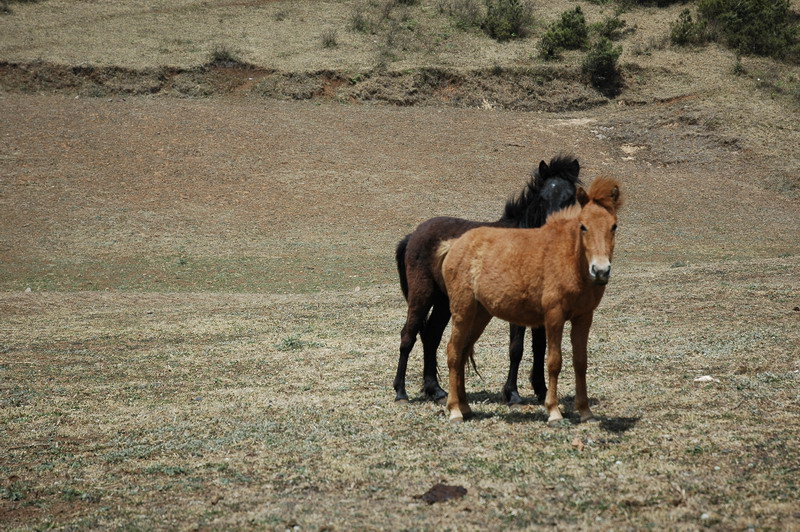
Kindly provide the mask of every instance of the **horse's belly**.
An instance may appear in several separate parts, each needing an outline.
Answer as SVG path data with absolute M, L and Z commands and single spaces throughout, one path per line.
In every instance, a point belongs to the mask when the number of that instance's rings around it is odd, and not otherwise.
M 493 316 L 515 324 L 530 327 L 538 327 L 543 325 L 544 321 L 544 317 L 540 306 L 532 302 L 516 297 L 507 297 L 509 298 L 490 299 L 483 301 L 479 300 L 489 313 Z

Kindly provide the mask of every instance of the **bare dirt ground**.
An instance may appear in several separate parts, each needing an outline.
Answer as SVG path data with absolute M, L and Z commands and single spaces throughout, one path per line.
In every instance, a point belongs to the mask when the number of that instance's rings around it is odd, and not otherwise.
M 0 17 L 0 475 L 0 521 L 8 529 L 481 529 L 557 527 L 563 529 L 799 529 L 800 236 L 798 103 L 792 92 L 798 68 L 762 59 L 742 58 L 744 73 L 734 74 L 732 53 L 715 45 L 689 51 L 665 45 L 665 30 L 682 7 L 637 9 L 622 15 L 634 29 L 622 40 L 625 89 L 611 101 L 580 80 L 577 53 L 552 66 L 532 58 L 535 39 L 504 45 L 452 27 L 431 2 L 409 9 L 417 25 L 396 34 L 389 56 L 386 29 L 363 35 L 345 30 L 354 2 L 193 2 L 76 4 L 53 1 L 11 4 L 13 14 Z M 476 348 L 481 377 L 468 375 L 468 391 L 478 416 L 459 428 L 448 425 L 441 407 L 418 400 L 395 406 L 391 384 L 405 310 L 393 263 L 394 244 L 418 223 L 436 214 L 494 220 L 537 162 L 564 151 L 579 156 L 584 180 L 608 174 L 622 180 L 628 203 L 621 215 L 614 274 L 590 335 L 589 391 L 600 425 L 578 425 L 572 417 L 572 369 L 566 362 L 561 399 L 570 422 L 552 429 L 534 400 L 514 412 L 499 402 L 506 369 L 506 325 L 493 322 Z M 465 498 L 430 506 L 416 498 L 439 481 L 468 488 Z M 232 48 L 243 64 L 209 64 L 209 53 L 218 44 Z M 410 390 L 421 381 L 421 356 L 415 350 L 409 370 Z M 574 2 L 555 2 L 536 16 L 550 21 Z M 319 34 L 335 26 L 340 46 L 322 49 Z M 591 21 L 612 8 L 581 3 Z

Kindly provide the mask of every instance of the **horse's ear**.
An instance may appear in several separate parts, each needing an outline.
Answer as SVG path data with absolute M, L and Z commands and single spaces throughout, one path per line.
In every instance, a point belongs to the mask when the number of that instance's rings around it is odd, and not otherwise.
M 614 186 L 610 192 L 609 195 L 613 203 L 614 210 L 616 211 L 622 205 L 622 201 L 619 188 L 618 186 Z
M 549 174 L 549 168 L 547 164 L 546 164 L 544 160 L 541 160 L 538 168 L 538 172 L 539 176 L 543 177 L 543 178 Z
M 577 159 L 573 159 L 570 165 L 570 171 L 576 178 L 579 174 L 580 170 L 580 165 L 578 160 Z
M 576 197 L 578 202 L 580 203 L 581 207 L 585 206 L 588 202 L 589 198 L 586 192 L 583 187 L 578 187 L 576 193 Z

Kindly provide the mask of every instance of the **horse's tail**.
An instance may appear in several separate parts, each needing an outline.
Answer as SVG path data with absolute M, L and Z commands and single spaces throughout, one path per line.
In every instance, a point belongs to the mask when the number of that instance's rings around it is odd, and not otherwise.
M 444 261 L 451 248 L 453 243 L 456 239 L 452 239 L 448 240 L 441 241 L 436 251 L 435 255 L 435 259 L 434 268 L 437 270 L 441 270 Z
M 398 243 L 395 254 L 401 289 L 406 300 L 408 299 L 408 294 L 409 290 L 406 269 L 405 257 L 406 251 L 411 234 L 408 234 Z

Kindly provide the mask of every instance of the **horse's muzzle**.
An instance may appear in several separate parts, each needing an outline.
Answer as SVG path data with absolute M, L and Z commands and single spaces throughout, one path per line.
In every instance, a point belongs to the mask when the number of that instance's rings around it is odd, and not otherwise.
M 594 263 L 590 267 L 590 276 L 593 281 L 596 285 L 606 285 L 609 281 L 611 272 L 611 268 L 610 264 L 604 268 L 598 268 Z

